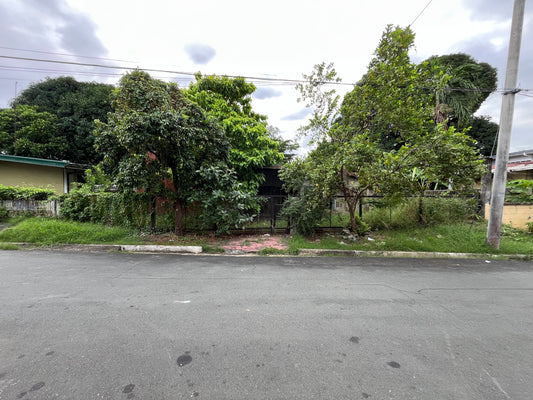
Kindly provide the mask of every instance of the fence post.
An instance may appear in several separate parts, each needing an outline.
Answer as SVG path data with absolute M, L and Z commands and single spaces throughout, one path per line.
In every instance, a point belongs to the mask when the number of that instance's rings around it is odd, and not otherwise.
M 274 234 L 275 224 L 275 213 L 274 198 L 271 196 L 269 200 L 270 206 L 270 228 L 271 234 Z

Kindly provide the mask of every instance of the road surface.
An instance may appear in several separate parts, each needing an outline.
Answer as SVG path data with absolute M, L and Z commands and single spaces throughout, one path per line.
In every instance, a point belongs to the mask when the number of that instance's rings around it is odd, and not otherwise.
M 433 260 L 281 257 L 237 257 L 48 252 L 44 251 L 0 251 L 0 399 L 401 399 L 484 399 L 533 399 L 533 262 L 469 260 Z

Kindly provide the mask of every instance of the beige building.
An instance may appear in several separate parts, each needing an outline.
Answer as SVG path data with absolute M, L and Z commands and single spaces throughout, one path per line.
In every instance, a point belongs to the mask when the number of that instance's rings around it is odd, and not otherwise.
M 88 166 L 63 161 L 8 155 L 0 154 L 0 184 L 6 186 L 34 187 L 45 188 L 50 187 L 58 194 L 68 193 L 72 187 L 72 183 L 81 181 Z

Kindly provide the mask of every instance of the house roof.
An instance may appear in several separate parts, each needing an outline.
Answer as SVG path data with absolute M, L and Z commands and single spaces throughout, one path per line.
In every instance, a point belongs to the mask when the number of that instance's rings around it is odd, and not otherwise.
M 88 168 L 88 166 L 80 164 L 71 163 L 65 160 L 53 160 L 37 158 L 29 157 L 16 156 L 12 155 L 0 154 L 0 161 L 20 163 L 27 164 L 43 166 L 61 168 L 75 169 L 80 170 L 84 170 Z

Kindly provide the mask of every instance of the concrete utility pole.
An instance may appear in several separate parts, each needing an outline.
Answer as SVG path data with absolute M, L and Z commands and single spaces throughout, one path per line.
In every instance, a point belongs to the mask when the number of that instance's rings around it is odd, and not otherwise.
M 520 90 L 516 88 L 517 82 L 518 69 L 525 4 L 525 0 L 515 0 L 514 4 L 506 73 L 504 90 L 502 102 L 495 168 L 490 206 L 490 213 L 486 240 L 486 244 L 498 249 L 500 245 L 501 228 L 506 185 L 507 171 L 507 164 L 508 164 L 515 96 Z

